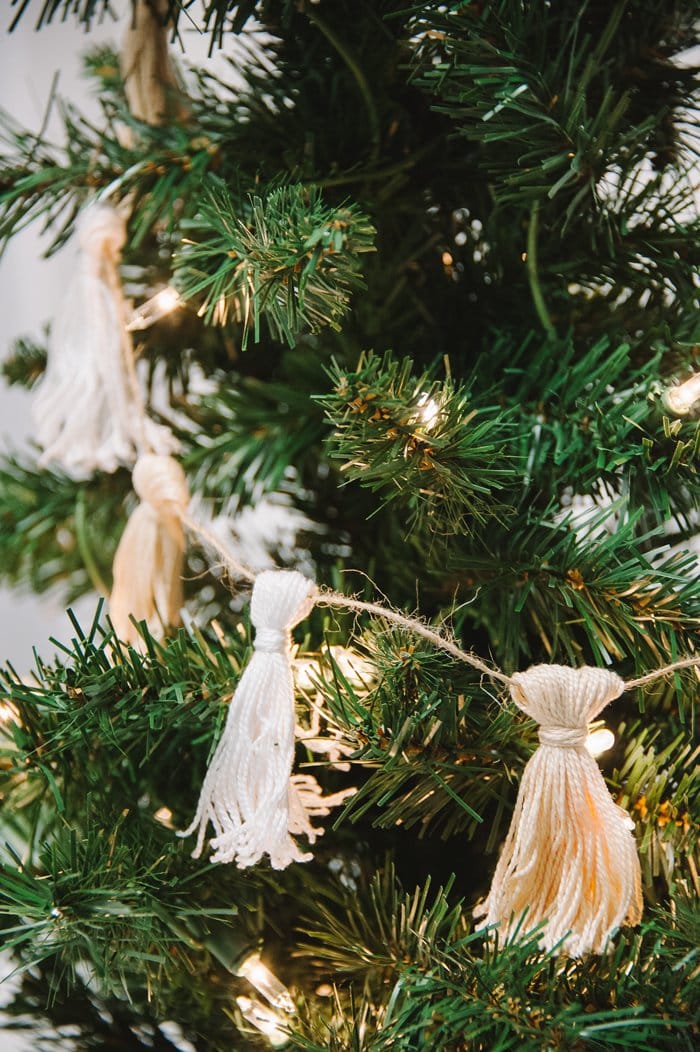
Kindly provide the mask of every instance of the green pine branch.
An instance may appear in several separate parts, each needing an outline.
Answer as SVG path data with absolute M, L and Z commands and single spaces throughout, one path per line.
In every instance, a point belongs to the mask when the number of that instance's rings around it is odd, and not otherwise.
M 290 471 L 301 472 L 307 462 L 316 463 L 324 431 L 320 408 L 311 399 L 309 390 L 285 378 L 285 382 L 264 382 L 258 378 L 226 374 L 215 393 L 203 396 L 185 409 L 198 430 L 186 436 L 189 449 L 184 459 L 193 489 L 224 503 L 234 497 L 245 499 L 279 489 Z M 318 376 L 309 377 L 309 383 L 318 383 Z M 299 370 L 295 370 L 294 380 L 298 382 Z
M 382 358 L 364 353 L 352 373 L 336 364 L 330 370 L 333 392 L 319 398 L 334 429 L 326 444 L 331 456 L 340 461 L 343 478 L 379 493 L 382 506 L 392 503 L 406 510 L 408 532 L 427 524 L 433 531 L 453 533 L 472 530 L 495 518 L 508 518 L 507 505 L 501 500 L 501 491 L 514 484 L 520 468 L 508 447 L 513 432 L 507 415 L 495 409 L 482 409 L 472 387 L 455 385 L 450 379 L 436 383 L 427 372 L 415 376 L 410 358 L 399 362 L 389 353 Z
M 475 686 L 470 671 L 456 666 L 449 658 L 402 630 L 382 628 L 375 622 L 364 638 L 367 652 L 379 682 L 374 689 L 358 688 L 334 662 L 316 680 L 341 741 L 350 753 L 352 766 L 359 780 L 357 793 L 348 800 L 342 813 L 342 821 L 371 821 L 374 828 L 415 830 L 418 836 L 471 839 L 484 830 L 486 852 L 493 851 L 505 833 L 505 823 L 513 803 L 513 773 L 523 766 L 531 744 L 520 720 L 509 707 L 489 704 Z
M 185 298 L 201 301 L 201 311 L 207 321 L 222 324 L 231 316 L 242 323 L 244 349 L 252 329 L 254 341 L 259 341 L 261 317 L 265 316 L 274 338 L 292 345 L 303 327 L 315 332 L 329 326 L 337 330 L 349 307 L 351 293 L 364 287 L 358 255 L 374 250 L 373 238 L 375 232 L 367 217 L 352 204 L 330 207 L 323 202 L 319 191 L 298 185 L 282 187 L 247 201 L 234 201 L 224 182 L 211 177 L 205 184 L 203 197 L 196 217 L 181 224 L 188 237 L 176 257 L 176 282 Z
M 47 354 L 45 346 L 39 344 L 31 338 L 21 337 L 15 341 L 11 351 L 2 361 L 0 365 L 0 370 L 9 387 L 14 385 L 27 388 L 31 388 L 44 373 L 46 366 Z
M 639 932 L 622 933 L 613 941 L 610 954 L 571 960 L 539 952 L 535 938 L 522 936 L 505 945 L 491 945 L 480 933 L 464 934 L 464 918 L 442 890 L 431 900 L 428 883 L 406 896 L 389 870 L 376 876 L 368 889 L 348 894 L 330 907 L 319 901 L 307 925 L 313 940 L 300 947 L 311 968 L 319 961 L 330 963 L 337 986 L 332 1013 L 304 1011 L 292 1034 L 294 1047 L 310 1052 L 351 1046 L 366 1052 L 427 1047 L 453 1052 L 467 1048 L 476 1052 L 491 1052 L 495 1049 L 594 1048 L 609 1052 L 623 1048 L 631 1050 L 693 1049 L 696 1034 L 693 1019 L 699 1005 L 700 993 L 692 976 L 697 966 L 697 915 L 682 905 L 675 918 L 660 913 L 648 920 Z
M 519 8 L 506 0 L 491 0 L 485 5 L 464 4 L 457 9 L 431 4 L 417 12 L 418 39 L 423 29 L 417 74 L 425 89 L 441 98 L 440 108 L 455 120 L 461 132 L 482 145 L 482 161 L 490 175 L 494 194 L 501 204 L 554 200 L 560 193 L 566 199 L 559 216 L 565 230 L 579 211 L 595 205 L 599 177 L 618 164 L 626 172 L 657 145 L 658 114 L 693 92 L 695 70 L 673 65 L 669 57 L 692 42 L 692 21 L 679 3 L 671 3 L 656 13 L 658 50 L 648 51 L 649 9 L 642 15 L 640 28 L 625 1 L 597 11 L 589 4 L 581 5 L 573 18 L 568 8 L 553 12 L 542 0 Z
M 30 12 L 35 15 L 34 28 L 38 30 L 48 27 L 54 21 L 64 21 L 71 15 L 88 31 L 112 13 L 110 0 L 38 0 L 37 4 L 29 0 L 13 0 L 13 4 L 17 9 L 10 25 L 10 32 L 16 28 L 23 16 Z M 204 0 L 203 9 L 196 16 L 201 19 L 201 28 L 211 36 L 211 49 L 223 46 L 225 32 L 240 33 L 255 13 L 256 7 L 254 0 Z M 172 27 L 174 35 L 183 24 L 189 28 L 192 24 L 191 0 L 169 0 L 164 22 Z
M 663 744 L 661 728 L 647 727 L 635 723 L 628 728 L 623 724 L 618 731 L 620 738 L 628 742 L 620 768 L 613 773 L 612 782 L 618 786 L 617 800 L 636 820 L 645 892 L 650 901 L 658 901 L 661 881 L 674 897 L 690 898 L 697 881 L 697 851 L 700 829 L 694 809 L 700 786 L 699 748 L 694 746 L 685 729 L 667 744 Z
M 129 474 L 125 471 L 100 476 L 86 483 L 78 483 L 59 471 L 39 470 L 28 458 L 8 457 L 0 462 L 0 574 L 9 584 L 29 583 L 34 591 L 41 593 L 58 586 L 69 602 L 90 589 L 106 593 L 111 576 L 111 563 L 123 522 L 123 502 L 130 489 Z
M 639 672 L 663 665 L 677 655 L 692 656 L 697 650 L 697 633 L 700 622 L 700 580 L 697 574 L 697 557 L 688 552 L 668 553 L 658 531 L 640 537 L 638 530 L 639 512 L 612 525 L 613 508 L 596 509 L 574 522 L 571 516 L 550 518 L 538 512 L 512 526 L 507 533 L 491 530 L 484 555 L 474 552 L 455 556 L 455 581 L 462 571 L 467 579 L 470 599 L 478 588 L 478 602 L 458 608 L 454 619 L 459 630 L 467 621 L 487 627 L 494 648 L 507 668 L 515 668 L 543 653 L 548 660 L 578 665 L 585 662 L 603 665 L 629 663 Z M 656 686 L 662 696 L 674 689 L 681 709 L 685 711 L 693 680 L 693 674 Z

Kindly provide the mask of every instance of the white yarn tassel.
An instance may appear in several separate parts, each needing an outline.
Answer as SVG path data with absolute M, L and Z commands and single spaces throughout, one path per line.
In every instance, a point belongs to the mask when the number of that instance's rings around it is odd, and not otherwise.
M 312 843 L 321 831 L 311 827 L 310 816 L 327 813 L 327 808 L 340 801 L 335 797 L 320 799 L 318 785 L 311 776 L 291 777 L 295 743 L 294 687 L 290 662 L 290 630 L 312 610 L 317 588 L 309 579 L 295 571 L 264 571 L 256 578 L 251 599 L 251 620 L 256 630 L 253 656 L 245 669 L 230 704 L 224 731 L 207 772 L 194 819 L 182 837 L 199 830 L 193 857 L 201 856 L 208 822 L 214 827 L 212 862 L 236 862 L 241 869 L 257 864 L 266 853 L 274 869 L 310 860 L 312 855 L 300 851 L 291 834 L 306 834 Z
M 142 648 L 144 643 L 131 618 L 146 622 L 150 633 L 160 639 L 167 629 L 180 624 L 180 611 L 183 604 L 182 585 L 185 539 L 181 518 L 189 503 L 187 483 L 182 467 L 170 457 L 144 453 L 137 461 L 132 476 L 134 488 L 141 501 L 129 518 L 115 555 L 113 567 L 113 587 L 109 606 L 110 616 L 118 638 Z
M 126 237 L 125 220 L 111 205 L 93 203 L 86 208 L 77 222 L 76 235 L 80 249 L 78 267 L 52 327 L 47 367 L 32 409 L 37 438 L 44 451 L 38 463 L 43 467 L 54 462 L 76 478 L 88 477 L 96 470 L 111 472 L 134 461 L 138 449 L 147 448 L 160 453 L 172 452 L 178 445 L 170 432 L 146 418 L 136 383 L 131 340 L 126 328 L 126 311 L 118 271 L 119 256 Z
M 520 930 L 524 933 L 545 922 L 539 941 L 546 950 L 557 947 L 573 956 L 604 951 L 608 939 L 623 923 L 638 924 L 642 914 L 641 875 L 631 818 L 611 798 L 597 763 L 585 748 L 588 725 L 610 701 L 622 694 L 625 683 L 611 671 L 588 667 L 576 669 L 554 665 L 538 665 L 512 677 L 511 694 L 517 706 L 539 723 L 540 745 L 525 767 L 511 824 L 487 898 L 474 913 L 485 918 L 480 926 L 497 925 L 502 939 Z

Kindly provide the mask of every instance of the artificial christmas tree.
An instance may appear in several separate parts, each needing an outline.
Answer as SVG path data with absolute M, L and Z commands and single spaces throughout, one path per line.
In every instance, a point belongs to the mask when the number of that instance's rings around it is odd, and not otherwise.
M 97 259 L 99 316 L 88 306 L 50 329 L 46 347 L 22 340 L 3 363 L 7 381 L 34 387 L 56 423 L 34 458 L 10 457 L 0 467 L 0 566 L 6 580 L 73 597 L 102 592 L 91 625 L 76 622 L 57 662 L 39 662 L 30 682 L 6 666 L 0 891 L 5 943 L 26 973 L 14 1009 L 76 1028 L 78 1047 L 377 1049 L 692 1049 L 698 1032 L 695 701 L 699 680 L 700 577 L 691 547 L 699 509 L 697 368 L 699 223 L 694 205 L 694 69 L 677 57 L 694 43 L 692 10 L 681 2 L 397 4 L 391 0 L 206 0 L 200 5 L 142 0 L 122 10 L 125 49 L 88 52 L 85 73 L 100 89 L 103 121 L 89 122 L 64 102 L 65 147 L 4 121 L 0 234 L 6 241 L 31 220 L 46 222 L 57 251 L 97 213 L 124 216 L 126 238 Z M 235 60 L 236 87 L 186 63 L 190 20 Z M 94 25 L 106 3 L 17 5 L 46 34 L 61 14 Z M 596 769 L 586 723 L 600 714 L 616 738 Z M 105 461 L 99 443 L 121 425 L 119 391 L 128 391 L 129 438 Z

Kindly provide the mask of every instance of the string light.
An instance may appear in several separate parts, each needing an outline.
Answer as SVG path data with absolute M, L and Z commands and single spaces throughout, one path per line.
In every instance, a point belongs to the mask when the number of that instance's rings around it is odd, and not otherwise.
M 615 743 L 615 735 L 611 730 L 605 727 L 598 727 L 590 732 L 584 746 L 592 756 L 596 757 L 609 750 Z
M 5 723 L 9 723 L 17 720 L 19 714 L 16 708 L 11 703 L 4 701 L 0 701 L 0 724 Z
M 425 391 L 418 399 L 418 413 L 421 423 L 426 430 L 433 426 L 437 420 L 440 412 L 440 408 L 437 402 Z
M 281 1048 L 288 1044 L 289 1036 L 282 1027 L 284 1021 L 275 1012 L 257 1000 L 242 996 L 236 997 L 236 1002 L 245 1020 L 251 1024 L 266 1037 L 273 1048 Z
M 288 990 L 263 962 L 258 953 L 254 952 L 247 956 L 238 968 L 238 975 L 246 979 L 271 1005 L 287 1013 L 294 1013 L 295 1009 L 294 1003 Z
M 665 392 L 664 401 L 667 408 L 676 415 L 687 415 L 700 400 L 700 372 L 681 384 L 671 387 Z
M 139 331 L 148 328 L 175 310 L 181 303 L 181 297 L 177 290 L 170 286 L 166 286 L 139 306 L 133 314 L 131 321 L 127 327 L 128 331 Z
M 373 664 L 360 654 L 342 645 L 331 644 L 323 647 L 321 653 L 321 659 L 330 659 L 349 685 L 357 689 L 367 688 L 376 678 L 376 670 Z M 294 665 L 296 683 L 300 690 L 310 690 L 317 687 L 319 679 L 323 679 L 321 661 L 316 658 L 296 658 Z

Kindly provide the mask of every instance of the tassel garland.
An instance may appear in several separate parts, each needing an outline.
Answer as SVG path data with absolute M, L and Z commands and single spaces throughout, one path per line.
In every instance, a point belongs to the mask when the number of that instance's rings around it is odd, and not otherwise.
M 291 835 L 305 834 L 312 843 L 322 831 L 311 826 L 310 817 L 324 814 L 347 794 L 322 799 L 317 782 L 310 776 L 291 776 L 295 743 L 294 687 L 290 662 L 290 630 L 308 614 L 315 603 L 316 585 L 296 571 L 264 571 L 256 577 L 251 600 L 251 621 L 256 630 L 254 652 L 230 703 L 225 727 L 206 775 L 193 823 L 180 836 L 187 836 L 197 830 L 197 843 L 192 857 L 199 857 L 203 849 L 207 825 L 210 821 L 216 834 L 211 840 L 212 862 L 236 862 L 240 869 L 255 865 L 267 853 L 273 869 L 283 869 L 292 862 L 306 862 L 313 856 L 300 850 Z
M 180 623 L 180 611 L 183 604 L 182 585 L 185 539 L 181 518 L 190 501 L 185 475 L 181 466 L 170 457 L 144 453 L 137 461 L 132 476 L 134 488 L 141 501 L 129 518 L 115 555 L 113 567 L 113 586 L 109 607 L 111 619 L 118 637 L 141 648 L 143 642 L 131 618 L 146 622 L 150 633 L 161 639 L 165 630 Z
M 76 235 L 80 251 L 79 265 L 52 328 L 47 367 L 32 408 L 37 440 L 44 450 L 39 460 L 40 467 L 55 463 L 75 478 L 89 477 L 95 470 L 113 472 L 121 465 L 132 464 L 140 448 L 168 454 L 178 446 L 171 432 L 146 418 L 135 378 L 131 339 L 126 328 L 126 311 L 118 270 L 119 256 L 126 237 L 125 220 L 112 205 L 92 203 L 84 210 L 77 223 Z
M 588 667 L 576 669 L 554 665 L 537 665 L 511 678 L 511 695 L 519 708 L 538 722 L 540 745 L 525 767 L 509 832 L 498 862 L 488 897 L 474 912 L 484 918 L 480 926 L 498 925 L 503 940 L 518 931 L 530 931 L 544 922 L 539 942 L 547 951 L 555 947 L 573 956 L 603 952 L 609 938 L 623 924 L 638 924 L 642 914 L 641 873 L 630 817 L 612 800 L 596 762 L 586 749 L 587 726 L 610 701 L 622 694 L 625 683 L 611 671 Z

